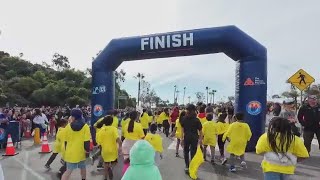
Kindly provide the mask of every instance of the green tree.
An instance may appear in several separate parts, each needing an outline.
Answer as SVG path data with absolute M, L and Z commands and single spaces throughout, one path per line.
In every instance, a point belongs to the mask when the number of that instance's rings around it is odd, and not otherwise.
M 18 82 L 14 84 L 13 83 L 12 89 L 13 89 L 18 93 L 25 97 L 30 97 L 28 96 L 32 94 L 31 93 L 41 87 L 41 84 L 35 80 L 30 77 L 21 77 Z
M 10 70 L 6 72 L 5 73 L 5 77 L 8 79 L 10 79 L 17 76 L 17 74 L 14 70 Z
M 57 70 L 69 69 L 70 68 L 70 64 L 69 59 L 65 56 L 58 53 L 55 53 L 53 56 L 52 62 L 55 67 L 57 67 Z
M 35 72 L 32 76 L 33 79 L 39 82 L 42 86 L 43 88 L 46 84 L 46 80 L 47 80 L 46 76 L 44 72 L 40 70 L 39 70 Z
M 77 105 L 83 106 L 86 105 L 86 100 L 81 98 L 77 96 L 74 96 L 70 97 L 66 100 L 67 104 L 71 107 L 75 107 Z

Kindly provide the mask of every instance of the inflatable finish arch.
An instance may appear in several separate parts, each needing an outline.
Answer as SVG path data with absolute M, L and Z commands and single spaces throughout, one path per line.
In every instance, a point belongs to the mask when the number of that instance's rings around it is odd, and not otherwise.
M 120 64 L 124 61 L 181 56 L 187 56 L 223 52 L 237 63 L 236 68 L 235 112 L 244 112 L 246 115 L 246 120 L 251 128 L 253 135 L 248 146 L 249 151 L 254 150 L 255 145 L 260 135 L 264 132 L 267 85 L 267 49 L 235 26 L 220 27 L 191 30 L 149 35 L 145 36 L 114 39 L 107 46 L 92 63 L 93 78 L 92 103 L 92 123 L 96 122 L 98 118 L 105 115 L 107 111 L 114 108 L 115 86 L 114 72 Z

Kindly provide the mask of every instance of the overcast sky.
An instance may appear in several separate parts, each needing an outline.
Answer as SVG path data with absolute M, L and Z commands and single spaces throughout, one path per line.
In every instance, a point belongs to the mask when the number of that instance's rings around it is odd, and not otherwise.
M 268 50 L 268 95 L 280 93 L 289 87 L 284 82 L 301 67 L 312 75 L 318 80 L 320 63 L 318 53 L 320 49 L 320 21 L 320 1 L 316 0 L 301 1 L 283 0 L 270 0 L 266 1 L 248 0 L 235 1 L 227 0 L 201 0 L 196 1 L 188 0 L 138 0 L 134 1 L 106 0 L 99 1 L 59 0 L 52 1 L 34 0 L 23 1 L 1 0 L 0 21 L 0 49 L 8 52 L 14 56 L 23 51 L 25 59 L 35 63 L 50 62 L 53 54 L 57 52 L 68 57 L 73 67 L 83 70 L 91 66 L 91 59 L 97 52 L 105 47 L 111 39 L 126 36 L 141 35 L 182 30 L 229 25 L 236 25 L 265 46 Z M 181 91 L 183 87 L 187 87 L 186 97 L 191 96 L 194 100 L 196 91 L 205 91 L 205 87 L 208 86 L 217 90 L 217 100 L 234 94 L 234 79 L 235 63 L 223 54 L 208 55 L 128 62 L 122 64 L 118 69 L 124 69 L 127 73 L 127 81 L 121 85 L 134 97 L 137 93 L 137 80 L 131 78 L 138 72 L 142 72 L 160 96 L 164 99 L 173 100 L 173 87 L 176 83 Z

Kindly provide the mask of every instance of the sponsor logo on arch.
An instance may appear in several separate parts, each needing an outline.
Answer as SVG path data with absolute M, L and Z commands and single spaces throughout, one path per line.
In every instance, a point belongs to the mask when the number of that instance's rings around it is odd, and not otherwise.
M 250 101 L 247 105 L 246 109 L 249 114 L 252 115 L 256 115 L 260 114 L 262 110 L 262 106 L 260 102 L 258 101 Z

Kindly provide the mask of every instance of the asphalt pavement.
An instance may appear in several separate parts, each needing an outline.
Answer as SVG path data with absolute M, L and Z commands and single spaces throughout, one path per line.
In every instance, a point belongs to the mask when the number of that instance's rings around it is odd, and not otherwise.
M 57 172 L 61 165 L 59 155 L 57 158 L 51 165 L 51 170 L 47 170 L 43 167 L 51 154 L 39 154 L 41 145 L 34 146 L 32 140 L 22 140 L 22 148 L 16 149 L 19 153 L 18 155 L 11 157 L 1 157 L 0 162 L 4 172 L 5 180 L 58 180 L 57 176 Z M 228 172 L 228 163 L 225 167 L 219 164 L 212 165 L 208 162 L 203 163 L 199 169 L 198 174 L 199 180 L 223 180 L 236 179 L 240 180 L 263 179 L 263 174 L 260 165 L 263 157 L 255 154 L 256 153 L 246 153 L 247 168 L 241 168 L 235 173 Z M 175 142 L 171 139 L 163 136 L 164 148 L 164 157 L 160 162 L 159 167 L 163 180 L 187 180 L 191 179 L 184 173 L 184 159 L 181 157 L 175 157 Z M 296 173 L 293 177 L 293 179 L 304 179 L 302 180 L 320 179 L 320 153 L 318 145 L 315 140 L 313 144 L 311 157 L 298 165 Z M 96 168 L 97 162 L 95 166 L 87 165 L 87 180 L 104 180 L 103 171 L 97 171 Z M 119 162 L 114 168 L 114 180 L 120 180 L 121 178 L 122 162 L 120 157 Z M 76 170 L 72 175 L 71 180 L 76 180 L 80 179 L 80 171 Z M 52 146 L 53 139 L 49 138 L 51 148 Z M 180 156 L 184 155 L 180 149 Z M 216 155 L 220 154 L 216 149 Z M 3 149 L 0 153 L 4 154 Z

